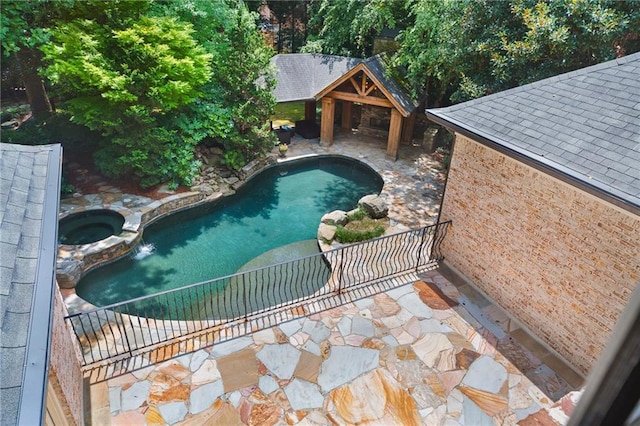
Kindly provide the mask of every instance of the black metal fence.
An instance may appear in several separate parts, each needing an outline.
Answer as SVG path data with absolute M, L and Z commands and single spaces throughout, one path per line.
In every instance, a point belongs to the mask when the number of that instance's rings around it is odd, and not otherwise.
M 361 297 L 378 292 L 403 281 L 395 279 L 404 275 L 435 268 L 442 257 L 440 246 L 450 222 L 444 222 L 439 224 L 395 234 L 301 258 L 216 279 L 71 315 L 65 318 L 75 333 L 82 350 L 84 365 L 131 356 L 151 350 L 157 346 L 199 336 L 205 339 L 208 345 L 272 326 L 288 319 L 336 306 Z

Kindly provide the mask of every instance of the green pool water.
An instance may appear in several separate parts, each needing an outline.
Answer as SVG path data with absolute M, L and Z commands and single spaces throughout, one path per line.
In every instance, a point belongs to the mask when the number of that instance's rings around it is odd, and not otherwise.
M 76 290 L 79 296 L 97 306 L 104 306 L 232 274 L 262 255 L 276 248 L 284 246 L 298 247 L 292 243 L 315 238 L 321 216 L 334 209 L 351 210 L 362 196 L 380 192 L 383 182 L 379 175 L 366 165 L 348 158 L 323 156 L 292 161 L 268 168 L 254 177 L 235 195 L 207 205 L 189 209 L 162 219 L 144 230 L 143 239 L 145 244 L 152 244 L 155 250 L 145 258 L 136 253 L 90 272 L 78 283 Z M 292 259 L 310 254 L 308 249 L 288 250 Z

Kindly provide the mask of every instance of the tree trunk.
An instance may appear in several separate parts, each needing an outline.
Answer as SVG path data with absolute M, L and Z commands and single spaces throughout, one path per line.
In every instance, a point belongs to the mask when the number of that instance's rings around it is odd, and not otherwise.
M 278 25 L 277 44 L 277 52 L 278 54 L 282 53 L 283 42 L 282 33 L 282 22 L 279 17 L 277 17 Z
M 27 99 L 34 117 L 42 114 L 52 112 L 51 104 L 45 89 L 43 80 L 38 73 L 38 68 L 41 63 L 38 52 L 32 49 L 22 49 L 17 53 L 20 64 L 21 74 L 27 95 Z
M 291 53 L 296 53 L 295 38 L 295 16 L 296 2 L 292 2 L 291 7 Z

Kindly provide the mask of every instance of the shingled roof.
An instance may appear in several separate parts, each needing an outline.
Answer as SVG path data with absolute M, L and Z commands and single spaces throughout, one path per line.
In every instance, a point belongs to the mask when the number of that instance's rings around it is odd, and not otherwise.
M 41 424 L 47 380 L 52 294 L 55 283 L 55 260 L 57 248 L 57 225 L 61 164 L 61 145 L 24 146 L 7 144 L 0 144 L 0 360 L 0 387 L 3 425 L 20 424 Z
M 418 105 L 411 97 L 409 93 L 409 89 L 402 84 L 403 82 L 399 81 L 391 76 L 388 69 L 391 65 L 387 61 L 387 57 L 380 55 L 375 55 L 365 60 L 364 63 L 367 68 L 380 82 L 394 98 L 406 112 L 412 113 Z
M 330 55 L 314 54 L 280 54 L 273 57 L 271 61 L 277 67 L 277 85 L 273 92 L 278 102 L 304 101 L 314 100 L 316 94 L 361 62 L 363 59 Z
M 308 101 L 317 99 L 318 95 L 358 65 L 363 64 L 369 71 L 384 87 L 389 94 L 405 112 L 410 113 L 414 111 L 417 105 L 411 98 L 407 89 L 387 72 L 384 56 L 378 55 L 365 59 L 354 58 L 330 55 L 314 54 L 282 54 L 272 57 L 272 63 L 276 66 L 277 72 L 276 76 L 277 82 L 274 92 L 277 102 Z
M 631 55 L 445 108 L 427 110 L 427 116 L 437 122 L 473 138 L 499 147 L 514 154 L 528 158 L 538 164 L 551 169 L 592 189 L 596 193 L 611 199 L 623 207 L 637 212 L 640 208 L 640 52 Z

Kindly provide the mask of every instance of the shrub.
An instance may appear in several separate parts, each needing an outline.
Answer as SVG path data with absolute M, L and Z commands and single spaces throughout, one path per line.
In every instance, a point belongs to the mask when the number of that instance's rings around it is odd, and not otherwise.
M 360 207 L 358 207 L 358 208 L 348 213 L 347 217 L 349 221 L 355 221 L 364 219 L 367 215 L 366 211 Z
M 371 229 L 363 230 L 345 228 L 345 227 L 339 225 L 336 230 L 335 237 L 336 240 L 342 243 L 354 243 L 370 239 L 376 238 L 384 234 L 385 229 L 382 225 L 378 225 Z

